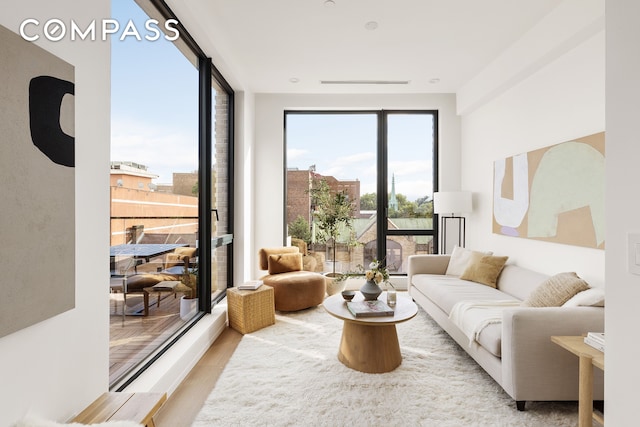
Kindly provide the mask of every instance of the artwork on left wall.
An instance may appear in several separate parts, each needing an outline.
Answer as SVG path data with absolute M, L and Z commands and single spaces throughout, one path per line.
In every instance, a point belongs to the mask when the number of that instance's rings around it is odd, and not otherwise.
M 605 185 L 605 133 L 601 132 L 495 161 L 494 168 L 493 232 L 499 234 L 593 248 L 604 249 L 605 245 L 604 191 Z
M 1 284 L 0 291 L 0 338 L 74 308 L 75 304 L 75 102 L 74 67 L 57 56 L 30 42 L 0 25 L 0 136 L 0 186 L 2 193 L 0 207 L 0 243 L 2 250 L 0 257 Z

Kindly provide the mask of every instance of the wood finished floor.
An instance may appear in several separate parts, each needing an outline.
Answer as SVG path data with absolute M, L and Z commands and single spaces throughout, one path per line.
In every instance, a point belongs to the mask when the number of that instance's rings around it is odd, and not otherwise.
M 238 345 L 243 335 L 236 331 L 227 327 L 200 360 L 177 389 L 168 399 L 154 418 L 156 427 L 187 427 L 191 425 L 205 401 L 213 389 L 226 364 Z

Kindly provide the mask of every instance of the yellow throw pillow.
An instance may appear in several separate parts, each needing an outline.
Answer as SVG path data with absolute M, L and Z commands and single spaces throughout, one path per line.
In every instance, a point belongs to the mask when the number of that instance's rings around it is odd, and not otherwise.
M 303 261 L 301 253 L 287 253 L 285 254 L 277 254 L 269 255 L 268 262 L 268 270 L 269 274 L 277 274 L 289 272 L 294 271 L 301 271 L 303 268 Z
M 533 307 L 557 307 L 561 306 L 571 298 L 578 293 L 589 289 L 588 283 L 577 276 L 576 272 L 567 272 L 554 275 L 543 282 L 535 289 L 531 293 L 521 305 Z
M 484 255 L 480 253 L 474 253 L 471 258 L 466 268 L 460 277 L 460 279 L 472 281 L 496 288 L 497 284 L 497 279 L 505 264 L 508 258 L 507 256 L 498 256 Z
M 459 276 L 462 274 L 474 256 L 478 257 L 482 255 L 490 255 L 494 254 L 490 251 L 475 251 L 461 247 L 456 245 L 453 250 L 445 273 L 446 275 Z

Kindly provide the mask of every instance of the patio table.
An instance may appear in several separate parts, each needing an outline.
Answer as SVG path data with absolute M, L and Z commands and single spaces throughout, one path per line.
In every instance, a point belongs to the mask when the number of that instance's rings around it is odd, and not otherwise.
M 150 259 L 173 251 L 179 247 L 185 247 L 189 245 L 185 243 L 175 243 L 171 244 L 123 244 L 112 246 L 110 248 L 110 261 L 111 271 L 115 273 L 115 257 L 131 257 L 135 259 L 143 259 L 148 263 Z M 138 267 L 136 263 L 134 268 Z

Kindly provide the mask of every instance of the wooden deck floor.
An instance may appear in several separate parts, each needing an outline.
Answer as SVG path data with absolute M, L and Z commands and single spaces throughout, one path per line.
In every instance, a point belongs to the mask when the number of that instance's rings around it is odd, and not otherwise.
M 109 357 L 110 365 L 110 385 L 115 382 L 147 357 L 186 323 L 179 317 L 179 305 L 180 295 L 162 294 L 160 307 L 156 307 L 157 299 L 154 295 L 150 297 L 149 316 L 142 316 L 142 302 L 133 307 L 128 306 L 127 313 L 139 311 L 140 314 L 122 316 L 122 300 L 116 295 L 110 303 L 110 353 Z

